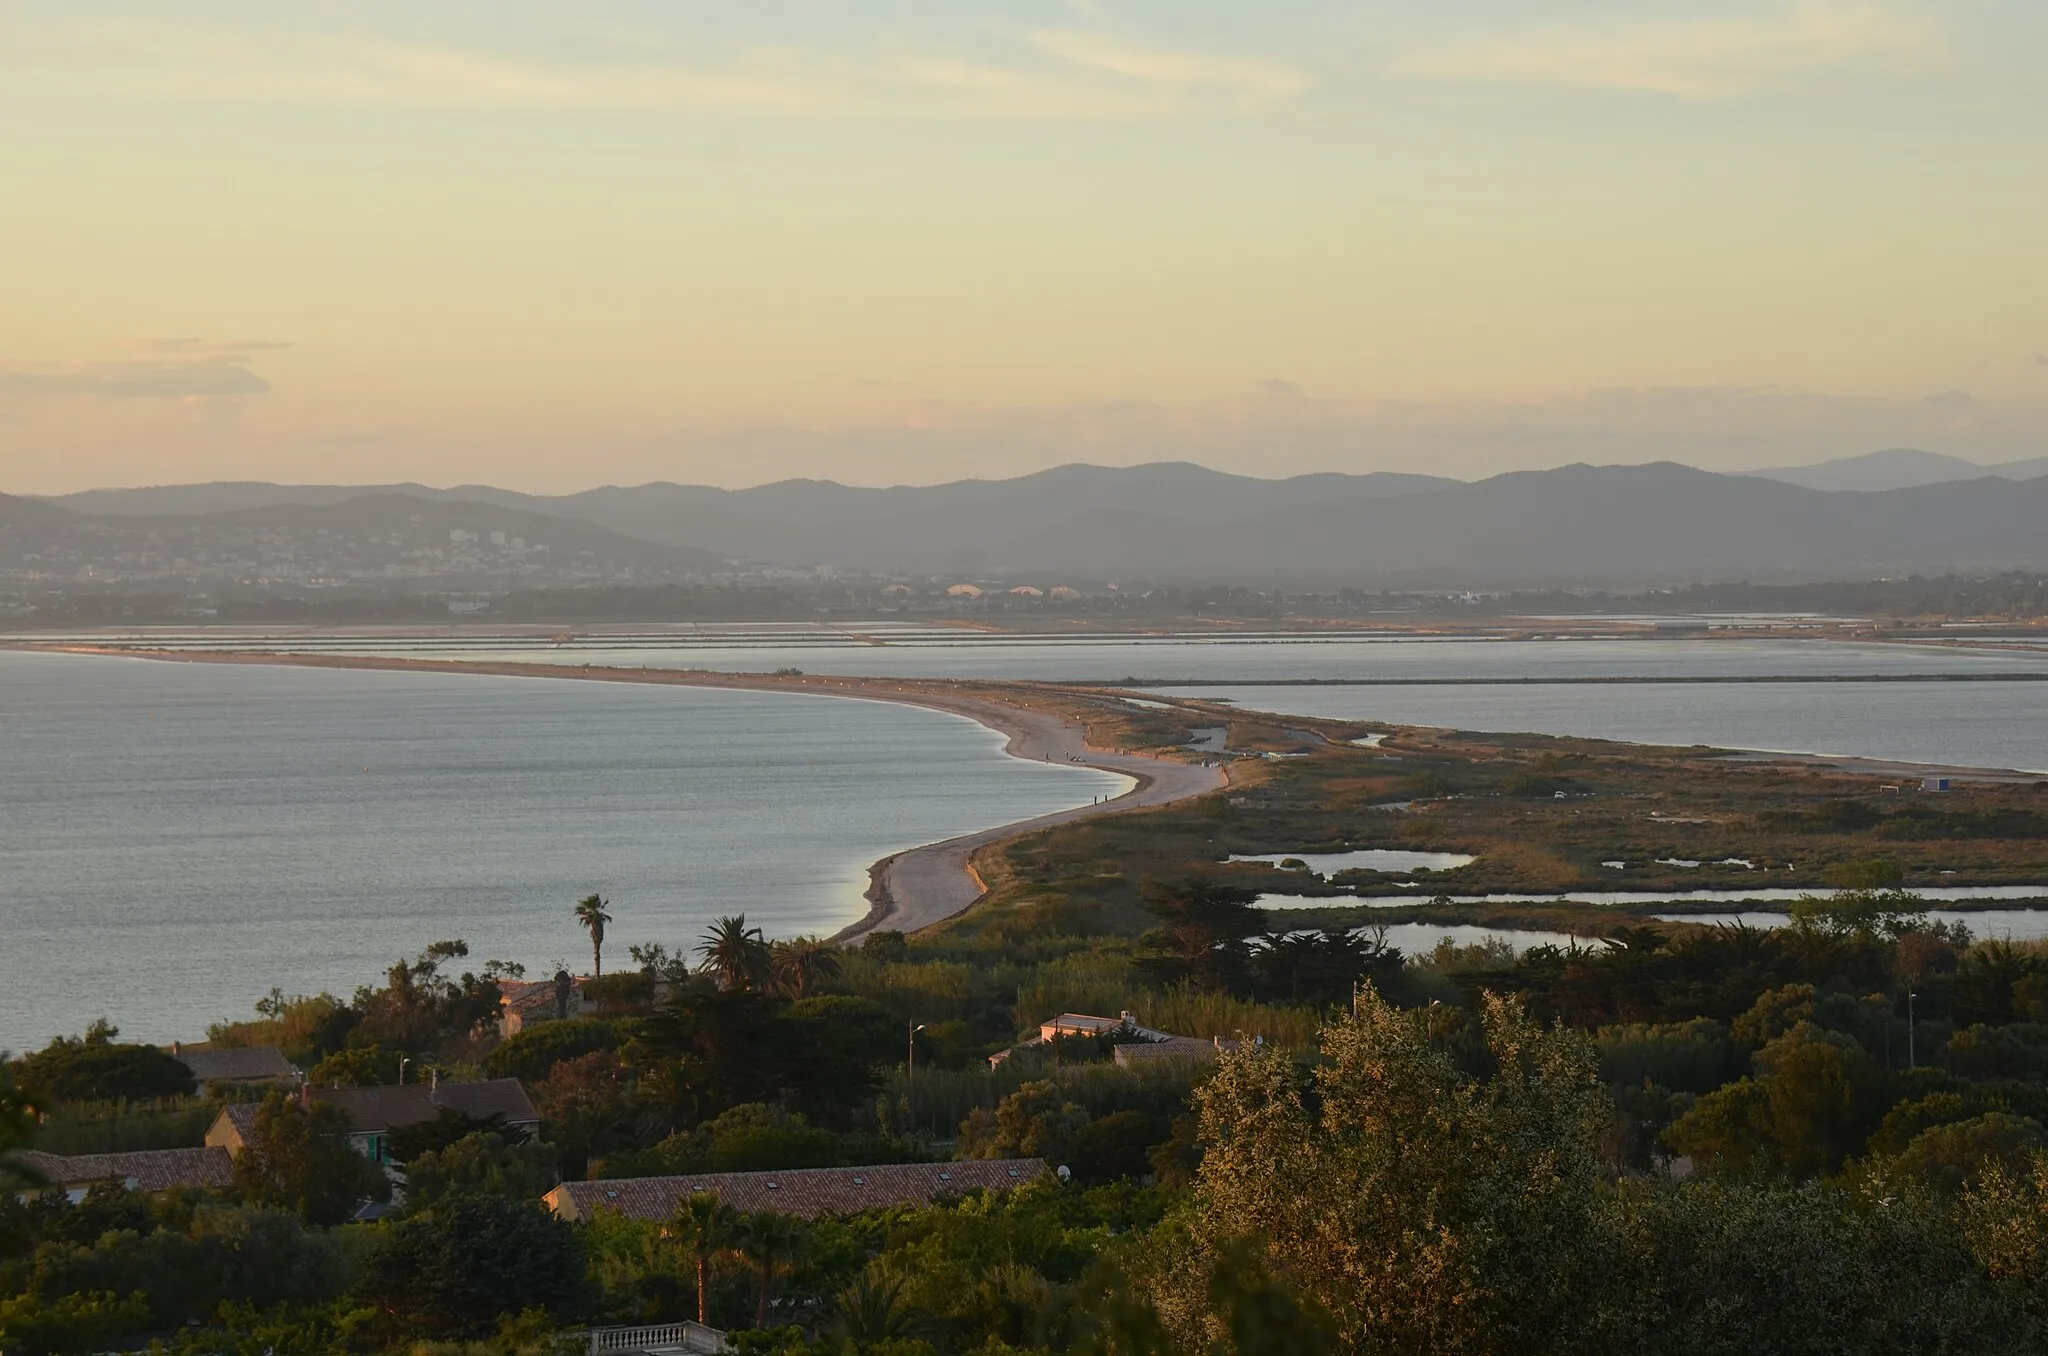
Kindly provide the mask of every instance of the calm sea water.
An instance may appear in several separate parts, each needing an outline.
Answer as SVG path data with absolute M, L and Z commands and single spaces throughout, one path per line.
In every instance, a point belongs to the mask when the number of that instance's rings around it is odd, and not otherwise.
M 1207 700 L 1228 699 L 1248 708 L 1307 716 L 1492 731 L 1525 731 L 1677 746 L 1700 744 L 1730 748 L 1850 756 L 1973 767 L 2009 768 L 2048 773 L 2048 682 L 1891 683 L 1792 682 L 1767 684 L 1644 684 L 1302 688 L 1268 687 L 1158 689 Z
M 1870 674 L 2048 672 L 2048 654 L 1916 645 L 1771 638 L 1522 640 L 1394 635 L 1271 633 L 1220 636 L 1110 635 L 1051 637 L 967 633 L 943 628 L 898 625 L 866 628 L 721 628 L 697 634 L 660 633 L 579 638 L 559 647 L 526 636 L 331 637 L 251 633 L 173 636 L 168 643 L 207 648 L 262 648 L 308 652 L 746 671 L 793 667 L 814 673 L 859 676 L 926 676 L 1095 682 L 1201 680 L 1654 677 L 1674 675 L 1843 677 Z
M 559 649 L 516 635 L 374 637 L 198 633 L 170 639 L 176 645 L 746 671 L 791 667 L 822 674 L 1147 682 L 1156 690 L 1285 713 L 1498 731 L 1525 731 L 1657 743 L 1827 754 L 2048 772 L 2048 682 L 1602 684 L 1541 686 L 1540 679 L 1673 677 L 1841 679 L 1861 675 L 2048 673 L 2048 653 L 1786 638 L 1504 640 L 1393 635 L 1266 633 L 1198 637 L 1099 635 L 1060 638 L 985 634 L 898 623 L 851 630 L 816 624 L 733 626 L 575 639 Z M 1173 678 L 1209 683 L 1388 678 L 1539 680 L 1511 686 L 1289 687 L 1176 686 Z
M 0 652 L 0 1048 L 28 1048 L 105 1015 L 138 1039 L 198 1038 L 210 1020 L 244 1015 L 266 989 L 346 992 L 438 938 L 465 938 L 475 963 L 494 955 L 539 969 L 588 965 L 589 946 L 568 915 L 574 900 L 596 890 L 613 901 L 607 960 L 623 966 L 630 942 L 692 946 L 710 917 L 742 910 L 772 936 L 833 931 L 863 914 L 867 866 L 894 850 L 1083 803 L 1128 785 L 1110 774 L 1008 758 L 999 736 L 964 718 L 888 704 L 810 697 L 487 677 L 204 666 Z

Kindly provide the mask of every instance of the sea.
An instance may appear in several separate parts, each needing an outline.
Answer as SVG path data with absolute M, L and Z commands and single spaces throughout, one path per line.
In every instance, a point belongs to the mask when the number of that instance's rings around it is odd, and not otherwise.
M 689 627 L 609 634 L 349 634 L 325 636 L 255 631 L 159 634 L 132 639 L 179 648 L 265 648 L 297 652 L 741 671 L 793 668 L 818 674 L 1016 679 L 1114 684 L 1287 714 L 1492 731 L 1524 731 L 1680 746 L 1692 745 L 2048 772 L 2048 650 L 2024 646 L 1991 648 L 1730 634 L 1707 638 L 1646 637 L 1640 634 L 1533 638 L 1418 636 L 1402 632 L 1020 635 L 901 623 L 855 627 L 792 623 Z M 1983 681 L 1993 675 L 2020 675 L 2037 681 Z
M 831 933 L 863 916 L 869 864 L 897 850 L 1082 804 L 1128 788 L 1123 776 L 1008 757 L 1001 736 L 966 718 L 906 706 L 837 698 L 474 676 L 183 664 L 0 651 L 0 1050 L 33 1048 L 105 1016 L 130 1039 L 196 1041 L 211 1022 L 248 1016 L 265 992 L 347 994 L 438 939 L 465 940 L 474 968 L 491 958 L 588 973 L 590 944 L 570 916 L 575 901 L 595 891 L 612 902 L 606 966 L 626 967 L 630 944 L 654 942 L 689 952 L 713 917 L 740 912 L 772 937 Z
M 589 961 L 569 907 L 594 890 L 614 901 L 608 963 L 638 941 L 688 948 L 712 917 L 741 911 L 773 936 L 832 932 L 862 915 L 867 866 L 892 851 L 1092 801 L 1126 785 L 1108 774 L 1007 758 L 1000 737 L 965 719 L 896 705 L 820 697 L 499 677 L 162 663 L 137 659 L 0 652 L 0 1048 L 32 1046 L 105 1015 L 138 1039 L 195 1039 L 269 990 L 346 992 L 439 938 L 542 971 Z M 133 635 L 134 644 L 589 665 L 1114 683 L 1306 716 L 2048 771 L 2048 681 L 1954 681 L 2008 673 L 2048 679 L 2048 652 L 1772 637 L 1510 639 L 1300 634 L 1007 636 L 907 624 L 854 628 L 804 623 L 669 629 L 611 635 L 205 632 Z

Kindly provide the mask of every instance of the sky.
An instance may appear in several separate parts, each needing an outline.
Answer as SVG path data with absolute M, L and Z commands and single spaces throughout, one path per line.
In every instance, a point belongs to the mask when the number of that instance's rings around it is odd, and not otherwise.
M 1014 474 L 1068 461 L 1192 460 L 1253 475 L 1397 469 L 1473 478 L 1528 466 L 1669 459 L 1739 470 L 1911 445 L 1991 463 L 2048 453 L 2048 6 L 2029 0 L 825 0 L 460 3 L 0 0 L 0 492 L 203 481 L 488 483 L 543 493 L 658 479 L 740 486 L 800 475 L 879 485 Z

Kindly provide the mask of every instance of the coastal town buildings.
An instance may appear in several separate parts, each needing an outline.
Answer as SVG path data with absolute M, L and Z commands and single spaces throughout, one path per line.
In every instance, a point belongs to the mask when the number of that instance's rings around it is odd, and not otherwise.
M 31 1198 L 45 1191 L 63 1192 L 75 1205 L 95 1186 L 109 1183 L 129 1190 L 150 1193 L 183 1188 L 223 1189 L 232 1185 L 232 1160 L 226 1149 L 210 1145 L 206 1147 L 79 1155 L 60 1155 L 31 1150 L 18 1153 L 17 1161 L 39 1176 L 46 1185 L 22 1191 L 23 1198 Z
M 498 1118 L 505 1129 L 522 1132 L 538 1130 L 540 1117 L 517 1078 L 507 1078 L 463 1083 L 434 1081 L 416 1084 L 350 1088 L 303 1088 L 300 1095 L 308 1105 L 324 1103 L 339 1107 L 349 1117 L 351 1146 L 374 1162 L 390 1162 L 388 1138 L 393 1130 L 430 1121 L 448 1110 L 479 1121 Z M 260 1108 L 256 1103 L 238 1103 L 223 1108 L 206 1134 L 205 1143 L 235 1157 L 245 1148 Z

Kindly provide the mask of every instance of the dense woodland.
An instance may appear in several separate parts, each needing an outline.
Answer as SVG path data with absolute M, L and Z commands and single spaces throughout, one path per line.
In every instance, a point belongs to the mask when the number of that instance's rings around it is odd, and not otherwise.
M 1909 886 L 1953 852 L 1988 851 L 1982 865 L 2043 864 L 2025 786 L 1928 801 L 1868 798 L 1875 820 L 1841 811 L 1841 779 L 1642 782 L 1688 765 L 1551 747 L 1476 749 L 1414 736 L 1394 754 L 1353 750 L 1273 763 L 1269 779 L 1192 807 L 1025 838 L 988 863 L 993 898 L 952 925 L 912 939 L 881 931 L 856 948 L 767 939 L 736 917 L 700 937 L 639 944 L 584 990 L 590 1014 L 495 1037 L 498 986 L 517 971 L 440 942 L 349 997 L 273 995 L 209 1035 L 219 1045 L 277 1045 L 318 1084 L 394 1082 L 401 1057 L 444 1078 L 519 1077 L 543 1117 L 537 1138 L 451 1114 L 393 1139 L 407 1179 L 401 1208 L 376 1224 L 344 1222 L 385 1185 L 322 1109 L 270 1098 L 226 1192 L 38 1197 L 19 1158 L 0 1202 L 0 1351 L 543 1353 L 587 1326 L 705 1317 L 750 1352 L 952 1356 L 970 1353 L 2026 1352 L 2048 1347 L 2048 951 L 1930 922 Z M 1447 808 L 1404 842 L 1505 851 L 1554 815 L 1614 802 L 1582 850 L 1602 852 L 1605 833 L 1757 833 L 1785 847 L 1787 876 L 1847 887 L 1798 906 L 1784 929 L 1658 924 L 1606 910 L 1581 945 L 1521 951 L 1497 943 L 1404 955 L 1368 927 L 1298 927 L 1250 904 L 1274 868 L 1225 864 L 1229 852 L 1357 841 L 1378 812 L 1356 806 L 1425 778 Z M 562 1223 L 538 1199 L 558 1179 L 979 1157 L 1042 1156 L 1072 1178 L 935 1206 L 805 1222 L 693 1198 L 668 1222 Z M 9 1062 L 0 1128 L 8 1145 L 71 1153 L 195 1144 L 214 1111 L 168 1055 L 101 1026 Z M 1106 1041 L 1072 1038 L 986 1063 L 1052 1013 L 1125 1011 L 1158 1030 L 1245 1040 L 1216 1061 L 1119 1068 Z M 1649 825 L 1634 795 L 1678 812 L 1699 796 L 1720 808 Z M 1563 779 L 1576 802 L 1521 788 L 1515 778 Z M 1885 835 L 1924 810 L 1947 828 Z

